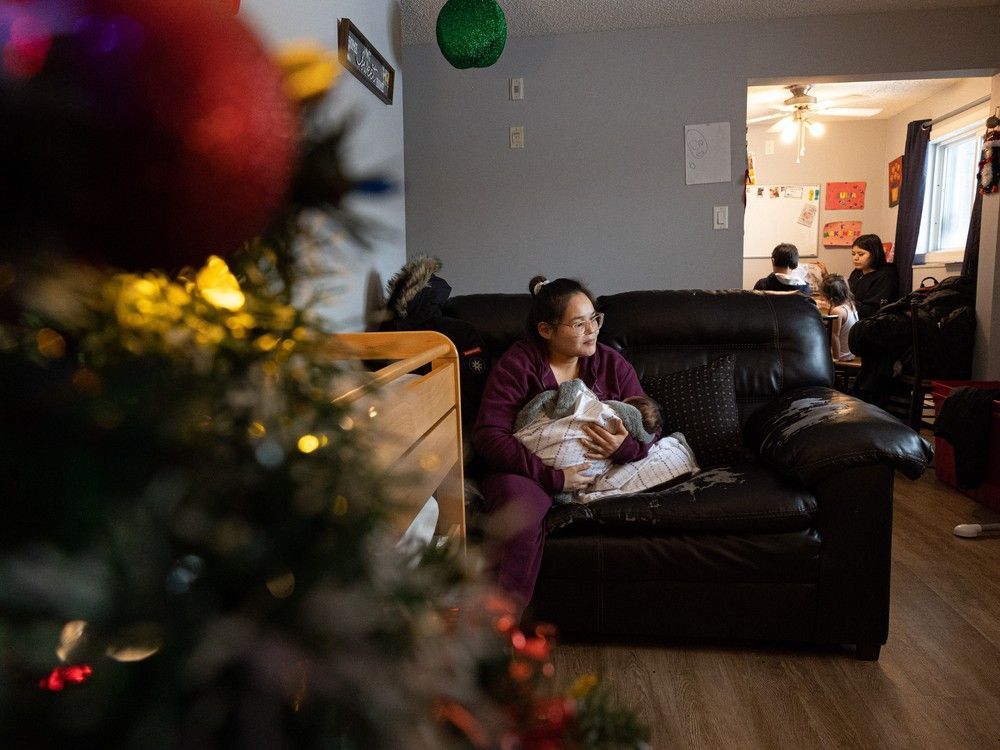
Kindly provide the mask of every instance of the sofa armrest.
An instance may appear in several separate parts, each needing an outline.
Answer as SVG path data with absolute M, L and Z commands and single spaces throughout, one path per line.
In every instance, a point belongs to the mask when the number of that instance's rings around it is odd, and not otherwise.
M 933 456 L 931 444 L 909 427 L 877 407 L 829 388 L 808 387 L 794 390 L 780 396 L 752 414 L 745 427 L 745 443 L 767 464 L 779 472 L 812 486 L 835 473 L 849 468 L 882 464 L 896 468 L 912 480 L 923 474 Z

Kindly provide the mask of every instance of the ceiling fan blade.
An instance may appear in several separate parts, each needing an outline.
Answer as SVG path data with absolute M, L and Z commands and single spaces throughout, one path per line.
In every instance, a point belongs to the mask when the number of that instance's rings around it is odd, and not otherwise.
M 878 114 L 883 110 L 880 108 L 862 108 L 839 107 L 827 109 L 816 110 L 814 114 L 828 116 L 826 115 L 849 117 L 870 117 Z
M 812 109 L 817 110 L 821 110 L 833 107 L 838 107 L 842 104 L 851 100 L 866 99 L 869 97 L 859 94 L 849 94 L 847 95 L 839 96 L 832 98 L 819 100 L 816 104 L 811 106 Z
M 771 114 L 765 115 L 747 119 L 747 125 L 757 124 L 773 120 L 784 117 L 784 113 L 775 113 Z
M 788 91 L 786 87 L 780 86 L 767 87 L 748 87 L 748 106 L 767 106 L 782 103 L 788 96 Z
M 769 128 L 766 132 L 773 133 L 782 131 L 787 125 L 793 121 L 792 115 L 789 115 L 784 117 L 777 122 Z

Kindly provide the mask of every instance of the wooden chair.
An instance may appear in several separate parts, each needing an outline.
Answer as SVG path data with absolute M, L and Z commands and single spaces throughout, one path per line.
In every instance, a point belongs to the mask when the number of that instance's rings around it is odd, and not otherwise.
M 829 349 L 832 345 L 832 327 L 833 323 L 837 318 L 837 316 L 823 313 L 820 313 L 827 336 L 827 344 Z
M 862 362 L 861 357 L 857 357 L 853 360 L 845 361 L 834 361 L 834 371 L 835 375 L 834 384 L 835 389 L 848 394 L 861 368 Z
M 900 375 L 897 379 L 898 389 L 891 395 L 887 410 L 894 414 L 915 430 L 919 432 L 922 427 L 932 430 L 934 418 L 934 405 L 931 399 L 932 383 L 925 352 L 921 340 L 917 302 L 911 302 L 910 309 L 913 371 L 913 375 Z
M 846 361 L 834 360 L 834 388 L 844 393 L 848 393 L 861 367 L 861 357 Z M 836 315 L 822 314 L 822 318 L 827 335 L 827 343 L 832 352 L 832 326 L 837 317 Z

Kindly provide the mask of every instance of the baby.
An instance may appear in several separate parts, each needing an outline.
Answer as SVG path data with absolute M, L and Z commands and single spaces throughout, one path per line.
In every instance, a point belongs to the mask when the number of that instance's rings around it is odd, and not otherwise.
M 694 455 L 680 432 L 664 437 L 651 446 L 647 457 L 627 464 L 614 464 L 608 459 L 586 459 L 583 441 L 587 436 L 582 428 L 587 422 L 610 426 L 615 419 L 621 421 L 630 435 L 640 442 L 650 443 L 663 423 L 660 408 L 654 400 L 645 396 L 630 397 L 624 401 L 601 401 L 579 379 L 564 382 L 557 390 L 543 392 L 530 401 L 519 413 L 514 425 L 515 437 L 547 465 L 560 469 L 584 463 L 591 464 L 584 474 L 595 478 L 588 488 L 575 494 L 563 493 L 556 496 L 556 502 L 565 503 L 575 500 L 587 502 L 603 497 L 644 491 L 698 471 Z
M 647 396 L 634 396 L 623 399 L 622 403 L 633 406 L 639 411 L 642 425 L 644 430 L 650 435 L 650 440 L 654 433 L 662 427 L 662 412 L 659 405 L 656 401 Z M 649 440 L 639 440 L 642 442 L 649 442 Z M 610 405 L 616 402 L 607 402 Z

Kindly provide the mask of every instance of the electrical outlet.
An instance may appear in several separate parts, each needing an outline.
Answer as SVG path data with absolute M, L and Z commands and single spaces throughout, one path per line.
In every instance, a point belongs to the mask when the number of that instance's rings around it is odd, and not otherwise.
M 773 140 L 766 140 L 765 143 L 765 147 L 764 151 L 765 155 L 774 155 L 775 145 Z
M 509 130 L 509 145 L 511 149 L 520 149 L 524 148 L 524 126 L 511 126 Z
M 510 100 L 515 101 L 524 99 L 524 81 L 523 77 L 509 78 L 509 92 Z

